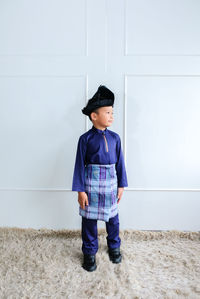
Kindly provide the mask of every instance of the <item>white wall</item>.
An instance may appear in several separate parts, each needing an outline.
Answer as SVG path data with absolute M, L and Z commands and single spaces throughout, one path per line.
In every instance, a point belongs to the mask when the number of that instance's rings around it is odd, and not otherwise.
M 120 212 L 121 228 L 164 230 L 175 229 L 196 231 L 200 229 L 200 154 L 199 128 L 200 96 L 200 2 L 196 0 L 169 0 L 165 1 L 153 0 L 84 0 L 61 0 L 13 1 L 0 1 L 0 153 L 0 226 L 10 226 L 39 228 L 43 227 L 57 229 L 65 228 L 74 229 L 80 228 L 81 218 L 78 214 L 77 192 L 71 192 L 72 177 L 78 137 L 93 125 L 81 111 L 87 101 L 94 93 L 100 84 L 104 84 L 115 92 L 114 122 L 110 129 L 120 134 L 122 140 L 129 185 L 125 190 L 119 206 Z M 99 221 L 99 227 L 104 227 L 104 223 Z

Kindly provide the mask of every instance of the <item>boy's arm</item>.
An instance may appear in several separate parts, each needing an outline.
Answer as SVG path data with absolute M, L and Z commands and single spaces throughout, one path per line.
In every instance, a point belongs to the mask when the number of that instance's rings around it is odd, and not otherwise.
M 86 141 L 80 136 L 77 147 L 76 158 L 75 162 L 73 178 L 72 187 L 72 191 L 78 191 L 78 201 L 82 209 L 85 209 L 85 205 L 88 205 L 88 197 L 86 193 L 85 192 L 85 166 L 86 146 Z
M 121 145 L 121 140 L 119 135 L 118 134 L 117 147 L 116 145 L 117 155 L 118 160 L 117 158 L 116 168 L 118 183 L 118 188 L 120 188 L 127 187 L 128 185 L 127 176 L 125 166 L 124 158 Z
M 80 136 L 79 139 L 77 147 L 76 157 L 75 161 L 72 186 L 72 191 L 76 191 L 83 192 L 85 191 L 85 165 L 86 147 L 86 142 L 82 136 Z

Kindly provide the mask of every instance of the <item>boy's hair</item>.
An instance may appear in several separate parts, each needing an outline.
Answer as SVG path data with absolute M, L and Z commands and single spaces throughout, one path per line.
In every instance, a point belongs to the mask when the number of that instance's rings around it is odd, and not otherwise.
M 92 121 L 91 114 L 93 112 L 97 113 L 98 115 L 98 112 L 99 108 L 97 108 L 91 112 L 89 116 L 90 121 Z

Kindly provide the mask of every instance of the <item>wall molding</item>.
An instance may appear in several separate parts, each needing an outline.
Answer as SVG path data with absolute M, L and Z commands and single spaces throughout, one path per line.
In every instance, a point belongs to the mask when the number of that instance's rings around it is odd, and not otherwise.
M 124 134 L 123 142 L 123 149 L 125 165 L 127 168 L 127 78 L 130 77 L 200 77 L 200 75 L 183 75 L 175 74 L 177 75 L 153 74 L 154 75 L 148 74 L 124 74 L 124 111 L 123 130 L 123 136 Z M 123 190 L 130 191 L 158 191 L 171 192 L 175 191 L 182 192 L 200 192 L 200 189 L 196 189 L 190 188 L 192 189 L 182 188 L 166 188 L 168 189 L 164 188 L 135 188 L 129 187 L 131 188 L 126 188 Z
M 128 6 L 127 4 L 128 0 L 124 0 L 124 34 L 124 56 L 129 56 L 127 57 L 134 56 L 154 56 L 173 57 L 180 56 L 185 57 L 189 56 L 194 57 L 199 57 L 200 55 L 199 53 L 193 54 L 189 53 L 187 54 L 179 53 L 181 54 L 174 53 L 168 54 L 162 53 L 164 54 L 154 53 L 144 53 L 146 54 L 133 53 L 135 54 L 131 53 L 129 55 L 128 51 L 127 40 L 127 6 Z

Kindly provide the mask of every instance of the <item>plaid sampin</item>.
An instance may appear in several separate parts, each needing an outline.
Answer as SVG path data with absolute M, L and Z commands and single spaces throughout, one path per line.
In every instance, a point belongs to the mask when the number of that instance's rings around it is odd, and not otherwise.
M 86 218 L 93 219 L 102 220 L 108 222 L 110 218 L 116 216 L 118 212 L 117 197 L 117 176 L 116 171 L 115 164 L 99 165 L 101 164 L 88 164 L 85 168 L 85 191 L 88 196 L 88 206 L 85 206 L 85 211 L 79 206 L 79 215 L 80 215 Z

